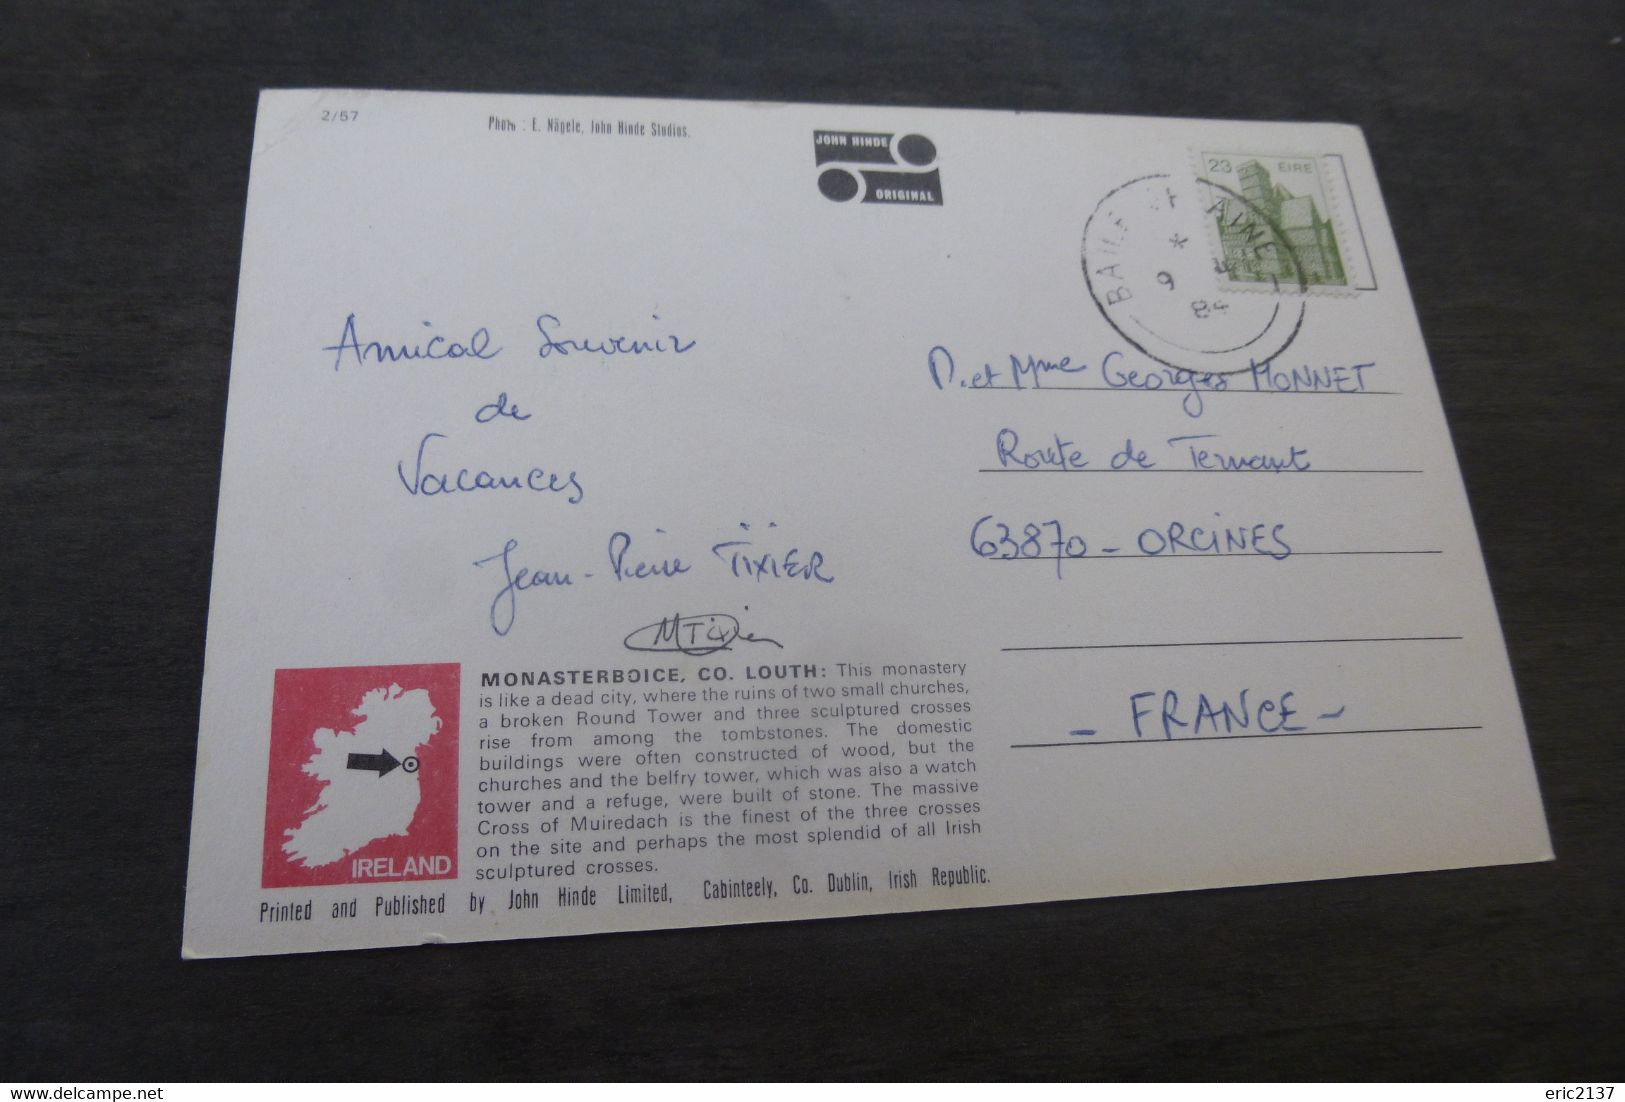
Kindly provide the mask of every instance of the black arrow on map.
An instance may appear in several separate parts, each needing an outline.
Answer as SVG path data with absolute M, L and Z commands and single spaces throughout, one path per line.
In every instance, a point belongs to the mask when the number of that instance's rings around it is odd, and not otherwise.
M 348 755 L 347 768 L 353 770 L 376 770 L 380 778 L 397 768 L 401 763 L 386 749 L 378 754 L 352 753 Z

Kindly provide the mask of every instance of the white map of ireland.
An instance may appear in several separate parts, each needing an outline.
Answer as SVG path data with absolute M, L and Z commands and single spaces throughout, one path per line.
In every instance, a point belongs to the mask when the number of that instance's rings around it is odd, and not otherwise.
M 360 718 L 351 731 L 317 728 L 313 735 L 315 751 L 301 769 L 325 785 L 298 825 L 286 831 L 282 851 L 292 863 L 308 866 L 326 866 L 378 839 L 406 833 L 418 808 L 421 794 L 418 776 L 408 769 L 390 767 L 385 773 L 371 768 L 350 768 L 350 755 L 391 756 L 399 762 L 416 755 L 442 728 L 426 689 L 404 690 L 397 684 L 366 691 L 353 713 Z

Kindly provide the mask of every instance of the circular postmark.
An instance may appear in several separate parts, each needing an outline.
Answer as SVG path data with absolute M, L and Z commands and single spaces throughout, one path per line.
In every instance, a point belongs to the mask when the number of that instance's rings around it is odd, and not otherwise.
M 1082 266 L 1088 292 L 1110 326 L 1134 348 L 1169 368 L 1214 375 L 1236 374 L 1270 362 L 1291 344 L 1303 325 L 1308 284 L 1290 239 L 1258 205 L 1222 184 L 1198 178 L 1193 186 L 1164 173 L 1130 179 L 1103 197 L 1087 220 L 1083 235 Z M 1218 284 L 1238 249 L 1268 260 L 1272 275 L 1246 293 L 1221 293 Z

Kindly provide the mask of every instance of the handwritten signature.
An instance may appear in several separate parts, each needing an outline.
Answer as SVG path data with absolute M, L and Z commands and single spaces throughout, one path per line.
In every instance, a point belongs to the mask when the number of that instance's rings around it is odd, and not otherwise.
M 655 623 L 637 629 L 627 635 L 622 642 L 626 649 L 639 652 L 676 652 L 691 656 L 704 656 L 731 649 L 735 642 L 764 643 L 783 649 L 778 641 L 743 631 L 740 622 L 735 616 L 723 612 L 693 615 L 672 614 Z
M 492 600 L 489 612 L 490 625 L 497 636 L 505 636 L 511 631 L 517 618 L 518 594 L 526 590 L 543 586 L 556 587 L 571 586 L 575 584 L 570 573 L 550 570 L 539 570 L 526 566 L 515 566 L 511 560 L 512 553 L 519 548 L 518 540 L 510 538 L 505 543 L 501 552 L 474 561 L 473 567 L 480 568 L 500 561 L 505 584 Z

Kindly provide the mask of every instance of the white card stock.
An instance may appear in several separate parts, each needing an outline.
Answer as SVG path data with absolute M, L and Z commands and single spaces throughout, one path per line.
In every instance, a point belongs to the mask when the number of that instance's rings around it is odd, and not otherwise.
M 202 701 L 184 952 L 197 958 L 965 907 L 1541 860 L 1551 853 L 1519 708 L 1448 432 L 1368 153 L 1354 127 L 858 107 L 341 91 L 273 91 L 261 96 L 248 198 Z

